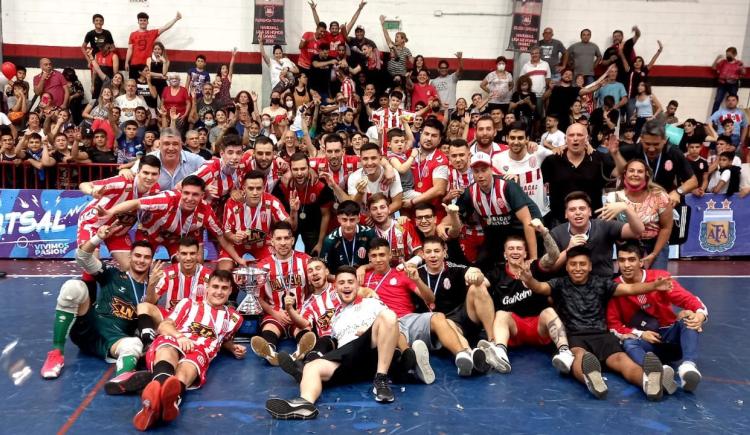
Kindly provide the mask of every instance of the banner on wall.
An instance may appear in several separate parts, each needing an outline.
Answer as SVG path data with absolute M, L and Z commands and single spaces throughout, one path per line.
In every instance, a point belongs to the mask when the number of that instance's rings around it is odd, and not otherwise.
M 750 222 L 750 202 L 746 199 L 740 199 L 737 195 L 729 197 L 725 195 L 707 194 L 700 198 L 690 195 L 686 196 L 686 202 L 692 209 L 689 228 L 689 235 L 687 240 L 681 247 L 681 257 L 738 256 L 750 255 L 750 225 L 737 225 L 738 222 Z
M 46 190 L 2 189 L 0 193 L 0 258 L 11 259 L 74 259 L 77 246 L 77 226 L 80 213 L 92 198 L 77 190 Z M 213 243 L 208 241 L 204 235 L 204 258 L 212 260 L 217 258 L 217 253 Z M 159 247 L 154 258 L 167 259 L 166 249 Z M 102 258 L 110 258 L 106 248 L 102 244 L 100 253 Z
M 513 13 L 508 51 L 529 52 L 530 47 L 537 44 L 539 40 L 540 28 L 543 0 L 514 0 Z
M 284 6 L 285 0 L 255 0 L 255 10 L 253 32 L 253 44 L 258 44 L 258 33 L 263 32 L 264 38 L 263 42 L 267 45 L 285 45 Z

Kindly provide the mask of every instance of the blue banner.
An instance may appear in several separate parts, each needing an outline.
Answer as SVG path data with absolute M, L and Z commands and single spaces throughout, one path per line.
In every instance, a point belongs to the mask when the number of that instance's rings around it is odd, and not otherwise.
M 739 256 L 750 255 L 750 225 L 739 225 L 735 223 L 750 222 L 750 202 L 736 195 L 728 197 L 720 194 L 707 194 L 700 198 L 689 194 L 686 198 L 686 202 L 692 209 L 689 227 L 689 234 L 688 239 L 681 247 L 680 253 L 682 257 Z

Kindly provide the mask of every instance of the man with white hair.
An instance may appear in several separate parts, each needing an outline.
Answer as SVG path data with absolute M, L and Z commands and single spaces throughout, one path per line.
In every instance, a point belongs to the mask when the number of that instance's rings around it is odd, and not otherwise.
M 176 128 L 168 127 L 162 129 L 160 133 L 160 149 L 148 154 L 156 156 L 160 160 L 162 165 L 158 182 L 162 190 L 173 190 L 181 180 L 187 176 L 197 171 L 206 161 L 199 155 L 183 149 L 181 136 L 179 131 Z M 136 162 L 135 166 L 130 170 L 125 169 L 120 171 L 120 175 L 132 179 L 134 172 L 138 172 L 139 162 Z

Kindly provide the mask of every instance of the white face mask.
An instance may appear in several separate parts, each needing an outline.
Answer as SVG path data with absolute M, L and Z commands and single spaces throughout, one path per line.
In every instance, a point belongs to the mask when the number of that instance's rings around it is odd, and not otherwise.
M 290 108 L 294 108 L 293 107 L 294 102 L 292 101 L 287 101 L 286 103 L 286 107 Z
M 497 70 L 500 71 L 505 71 L 505 63 L 498 63 L 497 66 Z
M 271 121 L 269 120 L 266 120 L 262 121 L 262 126 L 265 128 L 267 128 L 271 126 Z
M 215 121 L 213 120 L 205 120 L 204 123 L 207 127 L 210 127 L 214 125 L 215 123 Z

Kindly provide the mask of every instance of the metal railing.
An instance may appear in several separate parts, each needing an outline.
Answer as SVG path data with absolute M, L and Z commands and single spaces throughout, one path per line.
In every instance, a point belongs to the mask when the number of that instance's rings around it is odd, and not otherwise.
M 5 161 L 0 163 L 0 186 L 4 189 L 45 189 L 76 190 L 81 182 L 92 181 L 117 175 L 118 164 L 72 163 L 59 163 L 54 166 L 36 170 L 28 161 L 19 162 Z

